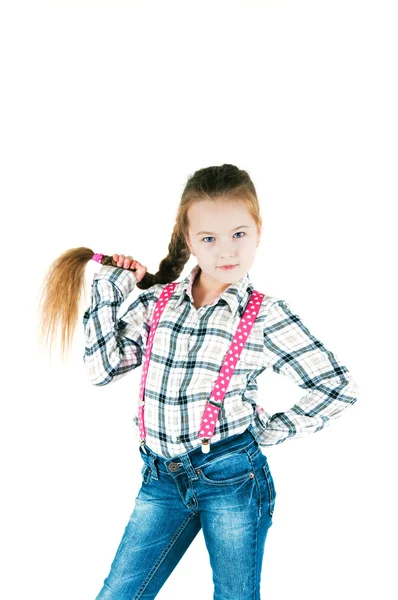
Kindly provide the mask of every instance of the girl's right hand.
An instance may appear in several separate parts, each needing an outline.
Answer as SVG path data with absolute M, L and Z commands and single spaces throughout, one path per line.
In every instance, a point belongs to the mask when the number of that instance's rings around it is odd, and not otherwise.
M 136 260 L 135 260 L 130 256 L 126 256 L 122 254 L 113 254 L 112 257 L 114 262 L 117 263 L 117 266 L 120 267 L 133 270 L 138 283 L 142 280 L 145 275 L 147 271 L 147 267 L 144 266 Z

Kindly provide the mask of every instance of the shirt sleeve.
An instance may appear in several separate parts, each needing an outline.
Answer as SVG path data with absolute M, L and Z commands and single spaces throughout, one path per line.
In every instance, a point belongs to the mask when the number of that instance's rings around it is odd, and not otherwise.
M 323 343 L 311 334 L 298 315 L 292 312 L 288 303 L 283 300 L 277 300 L 270 308 L 264 324 L 264 350 L 266 358 L 266 366 L 272 368 L 274 372 L 287 376 L 300 387 L 309 391 L 293 406 L 288 410 L 270 415 L 260 407 L 258 413 L 262 428 L 259 437 L 259 445 L 270 446 L 281 443 L 289 439 L 320 431 L 334 419 L 339 418 L 343 412 L 357 401 L 358 387 L 347 367 L 340 362 L 335 354 L 326 348 Z
M 143 291 L 134 302 L 129 297 L 136 284 L 137 280 L 133 271 L 104 265 L 94 277 L 92 284 L 91 305 L 85 312 L 83 318 L 85 345 L 85 350 L 83 358 L 87 375 L 93 385 L 102 386 L 119 379 L 141 364 L 150 327 L 147 313 L 150 300 L 153 294 L 151 289 Z

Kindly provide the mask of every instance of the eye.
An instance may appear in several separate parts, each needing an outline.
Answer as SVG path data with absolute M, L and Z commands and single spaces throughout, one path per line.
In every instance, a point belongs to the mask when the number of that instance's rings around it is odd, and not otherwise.
M 234 235 L 238 234 L 236 233 L 242 233 L 245 237 L 246 233 L 242 231 L 238 232 L 237 231 Z M 203 241 L 209 238 L 211 238 L 214 236 L 208 236 L 202 239 L 202 241 Z M 242 238 L 238 238 L 236 239 L 240 239 Z

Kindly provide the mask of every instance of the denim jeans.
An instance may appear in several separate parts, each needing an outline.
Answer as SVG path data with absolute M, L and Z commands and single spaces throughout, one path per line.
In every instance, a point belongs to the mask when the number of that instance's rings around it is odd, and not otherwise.
M 242 433 L 230 436 L 212 444 L 209 454 L 204 454 L 200 447 L 172 458 L 165 458 L 154 453 L 146 446 L 147 455 L 139 446 L 142 461 L 142 484 L 135 501 L 135 505 L 113 560 L 110 571 L 96 600 L 153 600 L 202 527 L 213 575 L 214 591 L 213 600 L 260 600 L 260 583 L 265 540 L 272 522 L 276 493 L 267 458 L 262 452 L 252 425 Z M 201 585 L 199 576 L 195 585 Z

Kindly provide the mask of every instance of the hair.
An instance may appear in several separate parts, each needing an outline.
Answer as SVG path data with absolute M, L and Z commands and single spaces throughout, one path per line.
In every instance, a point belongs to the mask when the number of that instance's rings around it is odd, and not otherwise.
M 160 261 L 158 271 L 154 274 L 147 272 L 141 281 L 135 285 L 140 289 L 146 290 L 157 283 L 170 283 L 178 278 L 190 257 L 191 252 L 187 242 L 189 228 L 188 211 L 191 206 L 199 201 L 236 200 L 244 203 L 257 225 L 261 224 L 260 208 L 255 188 L 248 172 L 230 164 L 224 164 L 220 166 L 212 166 L 198 170 L 188 177 L 178 208 L 175 223 L 168 248 L 168 255 Z M 94 257 L 94 252 L 85 246 L 67 250 L 52 263 L 43 282 L 42 292 L 39 300 L 41 304 L 40 315 L 40 339 L 45 338 L 51 349 L 56 327 L 61 326 L 61 352 L 63 358 L 69 351 L 79 314 L 79 303 L 84 287 L 84 277 L 86 264 Z M 111 255 L 104 255 L 100 264 L 118 267 Z

